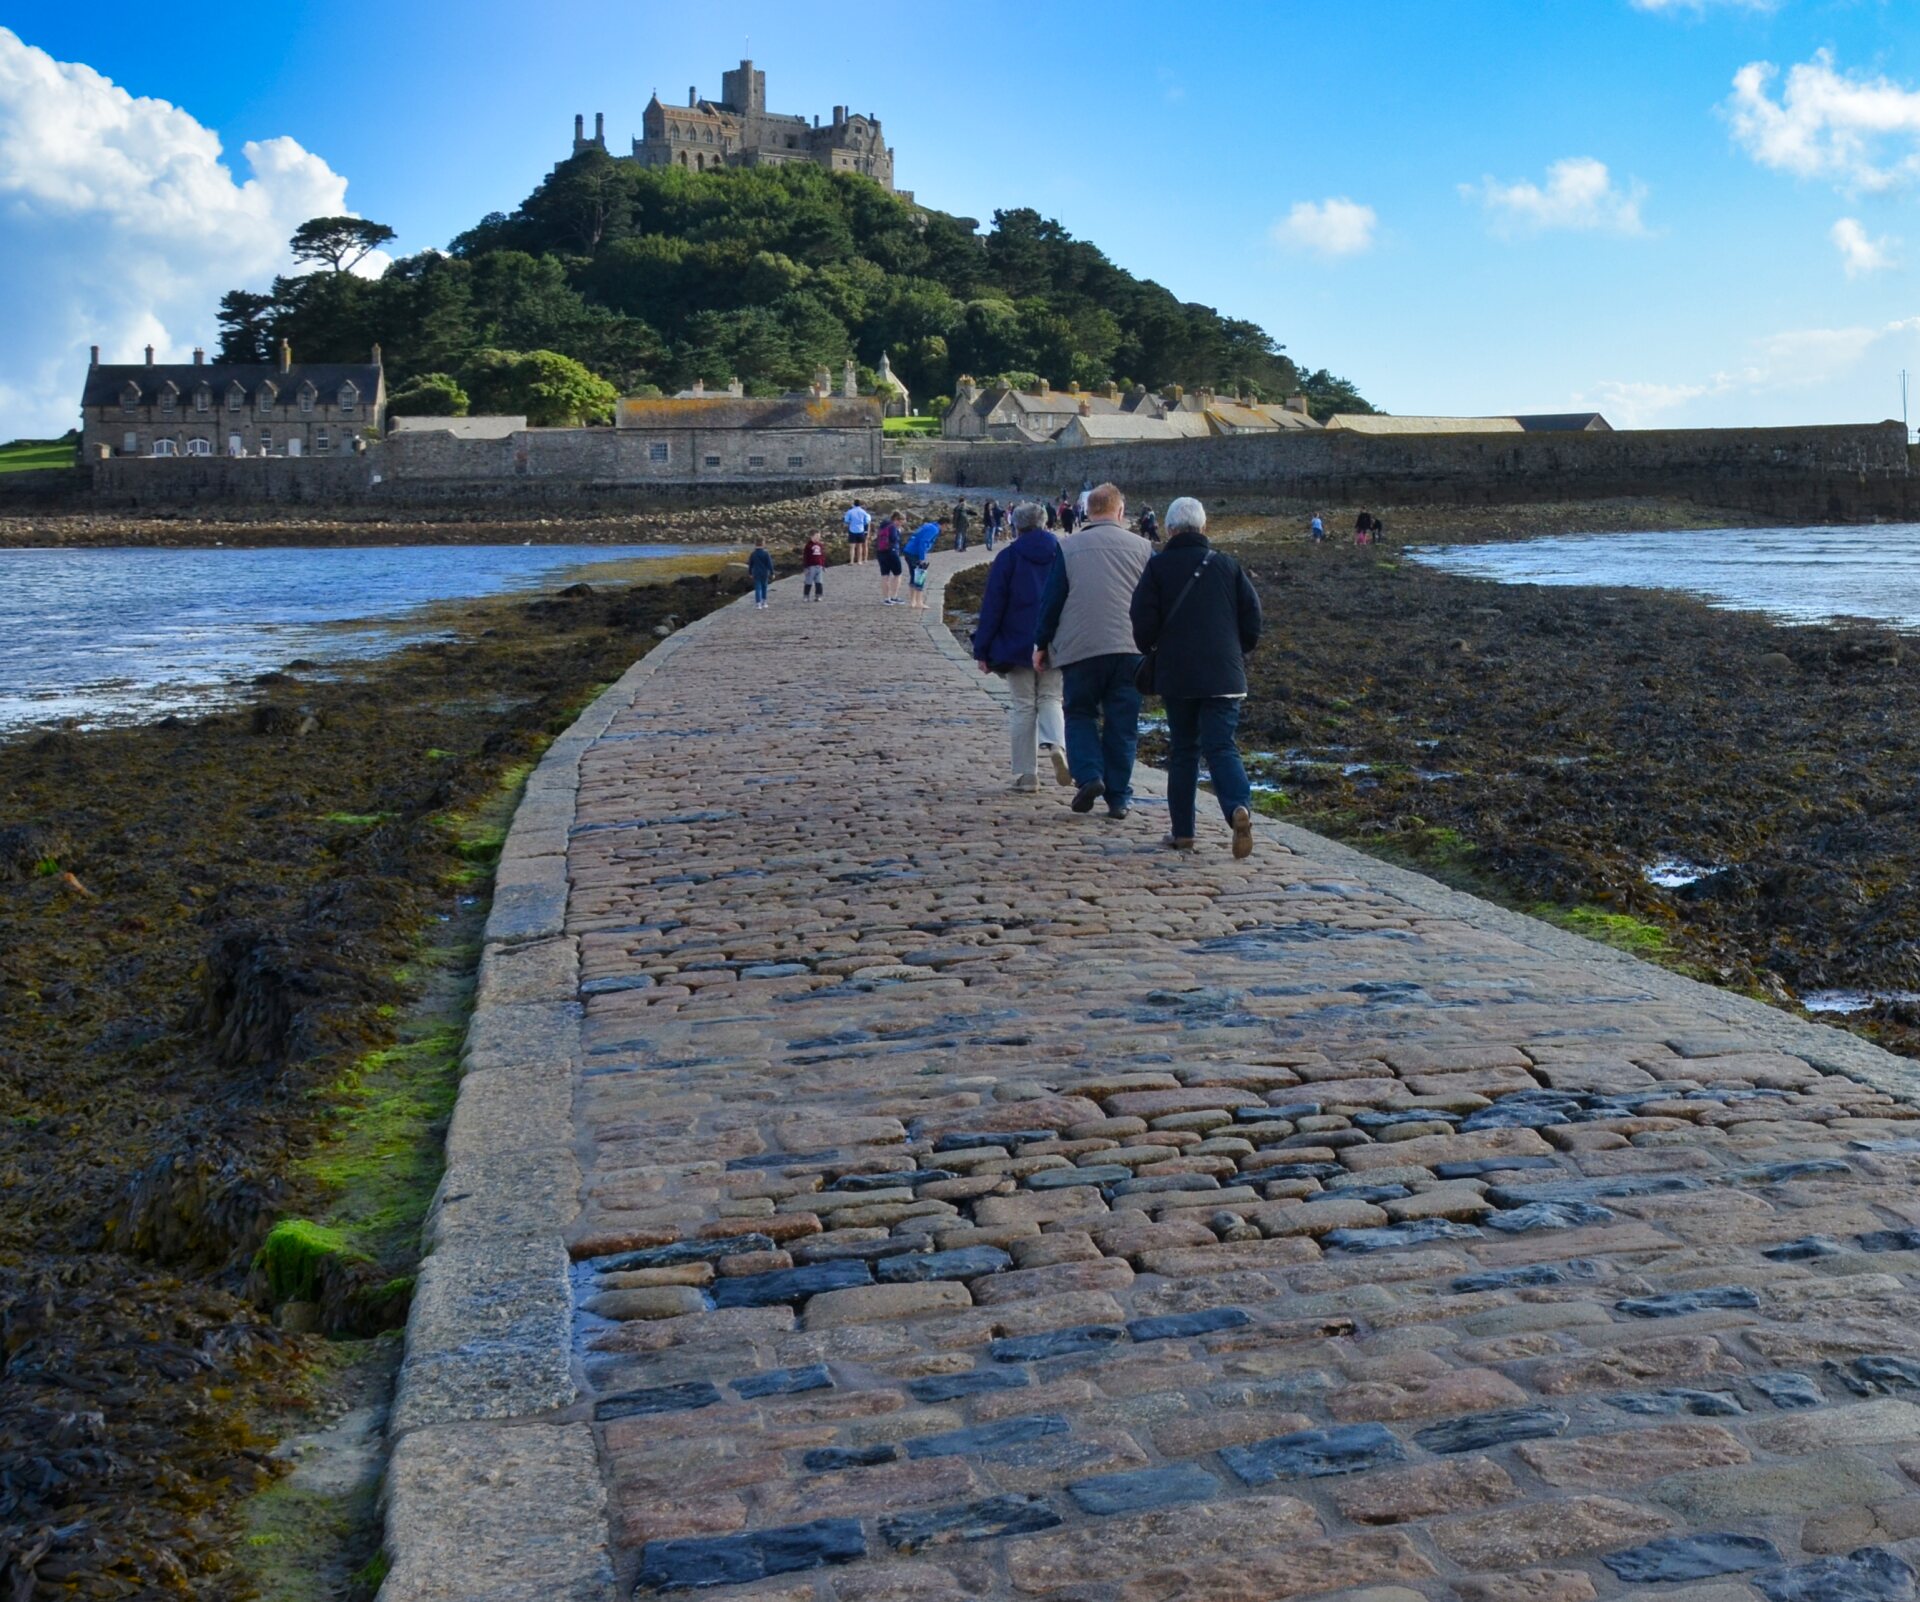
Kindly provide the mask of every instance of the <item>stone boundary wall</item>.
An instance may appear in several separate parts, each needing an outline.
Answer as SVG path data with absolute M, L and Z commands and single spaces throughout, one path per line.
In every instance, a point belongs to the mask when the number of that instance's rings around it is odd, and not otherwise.
M 379 1602 L 615 1602 L 608 1506 L 571 1342 L 573 1285 L 565 1232 L 579 1211 L 581 1176 L 571 1111 L 582 1025 L 577 941 L 564 933 L 570 883 L 566 851 L 577 807 L 581 757 L 646 684 L 721 611 L 673 635 L 634 665 L 552 744 L 531 777 L 502 849 L 459 1093 L 447 1140 L 447 1170 L 434 1201 L 391 1422 L 385 1497 L 385 1549 L 392 1562 Z M 1461 920 L 1601 972 L 1627 970 L 1639 990 L 1692 1005 L 1704 1020 L 1735 1024 L 1758 1040 L 1909 1101 L 1914 1097 L 1911 1064 L 1855 1036 L 1696 982 L 1294 827 L 1261 817 L 1255 829 L 1333 870 L 1379 887 L 1424 913 Z M 944 624 L 944 582 L 961 568 L 949 562 L 935 572 L 924 629 L 956 683 L 1005 704 L 1005 686 L 976 672 L 967 648 Z M 1145 767 L 1135 777 L 1142 794 L 1164 796 L 1164 775 Z
M 1247 493 L 1303 505 L 1501 504 L 1545 500 L 1663 498 L 1784 517 L 1841 519 L 1906 518 L 1920 512 L 1920 485 L 1901 423 L 1794 428 L 1379 436 L 1334 430 L 1072 447 L 944 442 L 934 456 L 934 480 L 983 488 L 1021 484 L 1027 491 L 1046 494 L 1107 478 L 1140 495 Z
M 109 458 L 90 464 L 93 501 L 101 506 L 139 507 L 199 502 L 401 506 L 480 502 L 549 505 L 563 501 L 612 499 L 642 491 L 691 492 L 773 489 L 786 495 L 883 481 L 882 436 L 877 429 L 724 430 L 525 429 L 500 438 L 463 438 L 437 431 L 401 432 L 354 456 Z M 665 446 L 666 460 L 654 461 L 654 448 Z

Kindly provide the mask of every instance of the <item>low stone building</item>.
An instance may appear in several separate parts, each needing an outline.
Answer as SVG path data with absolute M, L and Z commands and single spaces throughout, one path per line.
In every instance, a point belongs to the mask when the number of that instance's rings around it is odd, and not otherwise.
M 156 364 L 152 345 L 143 364 L 102 364 L 94 346 L 82 398 L 82 461 L 118 457 L 350 456 L 378 432 L 386 396 L 381 350 L 375 346 L 368 363 L 294 363 L 290 347 L 283 341 L 277 364 L 208 363 L 198 348 L 190 364 Z
M 741 482 L 782 478 L 821 481 L 872 479 L 881 472 L 882 404 L 873 398 L 812 394 L 765 399 L 723 395 L 677 398 L 627 398 L 617 403 L 614 428 L 622 443 L 622 457 L 636 477 L 678 482 L 723 480 Z

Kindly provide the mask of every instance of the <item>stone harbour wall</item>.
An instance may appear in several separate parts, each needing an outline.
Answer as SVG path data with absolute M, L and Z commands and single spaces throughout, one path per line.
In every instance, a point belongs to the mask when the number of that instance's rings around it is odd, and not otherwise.
M 1295 503 L 1476 505 L 1552 499 L 1668 498 L 1785 517 L 1864 519 L 1915 516 L 1920 499 L 1901 423 L 1764 429 L 1653 430 L 1588 433 L 1374 436 L 1332 430 L 1073 448 L 944 442 L 933 458 L 934 481 L 983 487 L 1012 485 L 1040 494 L 1107 478 L 1138 494 L 1253 492 Z

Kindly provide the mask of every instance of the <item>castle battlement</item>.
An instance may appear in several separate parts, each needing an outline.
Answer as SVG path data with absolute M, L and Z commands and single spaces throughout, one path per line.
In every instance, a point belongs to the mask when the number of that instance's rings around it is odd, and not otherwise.
M 632 140 L 629 154 L 615 158 L 657 167 L 679 166 L 692 171 L 805 162 L 833 171 L 860 173 L 893 192 L 894 151 L 886 145 L 879 118 L 835 105 L 830 122 L 795 114 L 772 113 L 766 109 L 766 73 L 744 59 L 737 68 L 723 73 L 720 99 L 703 98 L 691 87 L 685 107 L 664 105 L 656 92 L 643 112 L 641 137 Z M 604 113 L 596 113 L 594 135 L 586 136 L 583 116 L 575 116 L 574 154 L 589 149 L 607 150 Z

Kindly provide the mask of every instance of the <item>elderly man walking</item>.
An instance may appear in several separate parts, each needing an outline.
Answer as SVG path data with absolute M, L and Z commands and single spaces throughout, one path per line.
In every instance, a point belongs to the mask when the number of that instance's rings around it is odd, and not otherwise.
M 1258 644 L 1263 620 L 1258 596 L 1239 563 L 1207 542 L 1205 509 L 1197 499 L 1181 497 L 1168 506 L 1166 547 L 1153 557 L 1131 601 L 1132 630 L 1140 650 L 1155 652 L 1154 687 L 1164 700 L 1168 725 L 1167 788 L 1170 830 L 1161 844 L 1174 850 L 1190 850 L 1195 846 L 1197 781 L 1200 761 L 1204 756 L 1219 806 L 1232 834 L 1232 856 L 1244 859 L 1253 849 L 1250 785 L 1234 739 L 1248 687 L 1244 658 Z
M 1107 482 L 1087 493 L 1088 521 L 1061 544 L 1061 558 L 1052 572 L 1035 637 L 1035 670 L 1057 667 L 1063 674 L 1067 756 L 1076 787 L 1072 810 L 1086 814 L 1104 797 L 1110 818 L 1124 818 L 1129 812 L 1141 697 L 1134 678 L 1140 659 L 1130 619 L 1131 599 L 1152 553 L 1147 541 L 1125 527 L 1125 502 L 1118 488 Z

